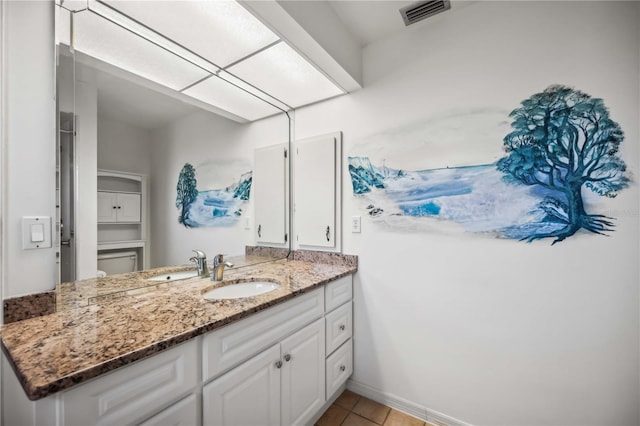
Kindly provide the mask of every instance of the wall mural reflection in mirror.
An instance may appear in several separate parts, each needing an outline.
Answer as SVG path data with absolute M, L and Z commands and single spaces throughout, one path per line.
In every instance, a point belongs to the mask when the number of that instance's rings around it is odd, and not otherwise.
M 212 226 L 233 226 L 246 210 L 246 205 L 250 197 L 252 181 L 252 170 L 241 173 L 239 179 L 235 179 L 232 184 L 220 189 L 206 189 L 212 185 L 207 185 L 206 174 L 213 175 L 215 181 L 220 174 L 225 179 L 231 179 L 234 174 L 228 171 L 239 168 L 233 164 L 216 162 L 202 164 L 196 168 L 187 162 L 182 169 L 178 178 L 176 200 L 176 206 L 180 211 L 178 222 L 188 228 Z M 240 169 L 245 169 L 251 166 L 241 161 Z M 199 180 L 197 175 L 205 175 Z

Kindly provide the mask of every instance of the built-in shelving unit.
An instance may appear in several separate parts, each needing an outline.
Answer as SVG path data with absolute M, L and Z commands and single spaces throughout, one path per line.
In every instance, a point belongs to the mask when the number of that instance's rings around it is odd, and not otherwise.
M 120 250 L 130 249 L 137 252 L 138 258 L 138 270 L 146 269 L 145 252 L 146 248 L 147 216 L 147 179 L 146 175 L 106 170 L 98 170 L 97 175 L 98 205 L 97 231 L 98 241 L 98 253 L 102 253 Z

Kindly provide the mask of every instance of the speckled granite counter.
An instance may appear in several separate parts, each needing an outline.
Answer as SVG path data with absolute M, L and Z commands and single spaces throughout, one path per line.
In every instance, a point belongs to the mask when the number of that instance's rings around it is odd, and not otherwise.
M 142 285 L 147 277 L 186 268 L 161 268 L 148 271 L 70 283 L 57 294 L 58 312 L 5 325 L 1 328 L 2 346 L 28 397 L 34 401 L 133 362 L 287 300 L 341 277 L 357 271 L 357 257 L 345 256 L 341 261 L 334 259 L 327 263 L 321 261 L 281 260 L 225 271 L 225 281 L 218 283 L 197 277 L 188 279 L 151 285 Z M 281 283 L 278 289 L 262 295 L 242 299 L 206 301 L 201 294 L 215 287 L 244 280 L 271 281 Z

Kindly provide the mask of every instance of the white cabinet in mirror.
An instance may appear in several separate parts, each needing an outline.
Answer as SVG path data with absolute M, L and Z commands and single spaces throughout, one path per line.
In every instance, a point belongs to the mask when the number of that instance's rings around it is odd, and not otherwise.
M 106 170 L 98 170 L 98 215 L 97 219 L 98 253 L 112 252 L 116 250 L 133 250 L 137 252 L 138 262 L 138 269 L 145 269 L 145 254 L 147 219 L 147 179 L 146 175 Z
M 288 143 L 285 143 L 255 150 L 254 175 L 254 198 L 255 236 L 257 244 L 275 247 L 288 247 L 288 237 L 289 214 L 288 210 L 289 200 L 289 184 L 289 162 Z

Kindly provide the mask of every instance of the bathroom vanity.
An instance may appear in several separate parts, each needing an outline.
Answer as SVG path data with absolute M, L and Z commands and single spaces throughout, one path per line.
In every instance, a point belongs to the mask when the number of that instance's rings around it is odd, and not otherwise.
M 56 313 L 5 325 L 2 329 L 3 348 L 28 398 L 11 408 L 8 418 L 28 424 L 84 425 L 93 424 L 276 425 L 305 424 L 314 420 L 341 390 L 352 371 L 352 274 L 358 269 L 355 256 L 335 256 L 330 263 L 296 260 L 281 260 L 228 271 L 222 283 L 215 283 L 206 278 L 196 277 L 85 298 L 87 305 L 78 294 L 60 300 L 77 306 Z M 205 300 L 203 294 L 215 287 L 256 280 L 277 282 L 281 287 L 258 296 L 237 299 Z M 142 280 L 169 270 L 162 269 L 115 276 L 109 279 Z M 79 282 L 70 292 L 86 293 L 90 285 Z

